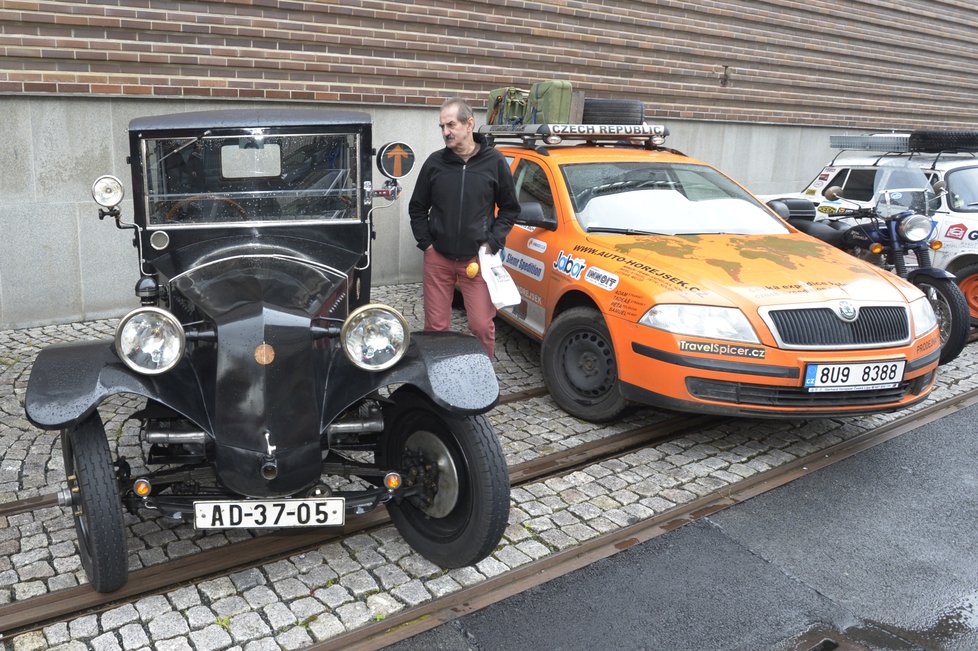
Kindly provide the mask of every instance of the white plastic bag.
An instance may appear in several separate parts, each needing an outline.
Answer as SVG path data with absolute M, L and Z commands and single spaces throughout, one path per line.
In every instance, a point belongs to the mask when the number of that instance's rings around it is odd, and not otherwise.
M 520 304 L 521 298 L 517 286 L 503 265 L 500 253 L 491 254 L 484 243 L 479 250 L 479 261 L 481 273 L 487 284 L 492 302 L 497 309 Z

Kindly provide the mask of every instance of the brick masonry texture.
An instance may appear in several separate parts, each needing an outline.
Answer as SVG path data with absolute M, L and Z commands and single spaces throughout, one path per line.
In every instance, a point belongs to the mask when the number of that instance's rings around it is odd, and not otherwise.
M 168 1 L 164 0 L 68 1 L 0 0 L 0 94 L 310 101 L 366 105 L 438 105 L 444 96 L 460 94 L 482 109 L 489 89 L 510 85 L 525 87 L 540 79 L 567 79 L 589 96 L 643 99 L 650 119 L 674 118 L 857 128 L 974 127 L 978 120 L 978 57 L 973 5 L 966 0 L 935 0 L 924 10 L 911 3 L 856 0 L 841 5 L 835 0 L 765 0 L 550 2 L 507 0 L 456 2 L 425 0 L 408 3 L 373 0 L 306 2 L 284 0 Z

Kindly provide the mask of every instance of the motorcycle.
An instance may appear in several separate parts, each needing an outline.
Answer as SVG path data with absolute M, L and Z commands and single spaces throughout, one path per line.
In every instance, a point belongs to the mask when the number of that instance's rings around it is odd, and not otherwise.
M 827 188 L 823 194 L 828 200 L 817 206 L 821 219 L 816 221 L 814 205 L 803 199 L 777 199 L 768 203 L 791 224 L 800 230 L 847 252 L 907 279 L 926 295 L 937 317 L 941 340 L 940 365 L 956 358 L 966 345 L 970 326 L 970 312 L 965 298 L 956 283 L 954 275 L 932 265 L 931 251 L 941 247 L 940 240 L 931 240 L 936 224 L 932 217 L 940 202 L 939 197 L 944 190 L 942 181 L 933 188 L 920 168 L 898 160 L 890 164 L 881 165 L 874 182 L 874 206 L 866 207 L 845 199 L 837 186 Z M 808 205 L 808 210 L 798 210 L 800 201 Z

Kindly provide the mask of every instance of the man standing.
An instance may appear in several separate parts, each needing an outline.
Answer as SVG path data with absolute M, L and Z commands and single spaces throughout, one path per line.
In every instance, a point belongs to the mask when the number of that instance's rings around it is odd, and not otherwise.
M 487 143 L 482 135 L 475 132 L 475 121 L 471 107 L 460 98 L 451 98 L 442 104 L 439 124 L 446 147 L 431 154 L 422 166 L 409 206 L 411 227 L 419 248 L 424 252 L 423 279 L 425 330 L 447 331 L 451 324 L 451 306 L 454 289 L 457 283 L 463 295 L 470 330 L 482 342 L 490 359 L 494 355 L 495 311 L 486 284 L 477 266 L 479 246 L 486 243 L 493 254 L 503 248 L 506 236 L 520 213 L 513 179 L 505 158 Z

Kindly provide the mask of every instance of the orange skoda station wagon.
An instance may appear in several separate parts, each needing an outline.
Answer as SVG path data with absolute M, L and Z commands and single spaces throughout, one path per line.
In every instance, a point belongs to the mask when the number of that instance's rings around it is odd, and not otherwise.
M 550 394 L 565 411 L 586 420 L 603 421 L 615 418 L 631 402 L 701 413 L 789 417 L 840 416 L 899 409 L 923 400 L 932 388 L 939 359 L 939 336 L 933 311 L 922 293 L 907 282 L 795 230 L 738 184 L 706 164 L 664 147 L 665 127 L 647 125 L 527 125 L 523 127 L 485 126 L 480 129 L 510 161 L 523 211 L 521 222 L 508 236 L 503 258 L 523 297 L 519 305 L 499 311 L 502 318 L 541 342 L 542 370 Z

